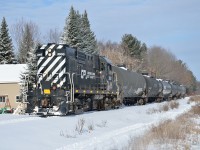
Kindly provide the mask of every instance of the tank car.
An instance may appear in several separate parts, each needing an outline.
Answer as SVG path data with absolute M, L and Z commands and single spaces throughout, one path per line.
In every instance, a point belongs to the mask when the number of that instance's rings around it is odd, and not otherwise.
M 147 102 L 146 91 L 146 87 L 147 85 L 145 80 L 143 76 L 143 75 L 140 74 L 135 72 L 120 68 L 121 67 L 113 66 L 113 70 L 116 74 L 117 80 L 117 85 L 119 88 L 119 93 L 121 97 L 122 100 L 123 98 L 123 103 L 126 105 L 131 105 L 137 103 L 141 104 L 145 104 Z
M 186 89 L 183 85 L 177 84 L 176 85 L 178 88 L 177 87 L 178 91 L 176 97 L 177 98 L 184 98 L 186 93 Z
M 167 81 L 163 80 L 161 80 L 161 82 L 163 86 L 163 100 L 171 100 L 172 98 L 172 88 L 171 84 Z
M 152 102 L 156 101 L 158 102 L 162 101 L 163 97 L 163 92 L 162 94 L 163 88 L 162 83 L 156 79 L 156 78 L 144 75 L 144 77 L 146 81 L 147 86 L 146 88 L 147 92 L 148 102 Z
M 176 83 L 172 82 L 170 83 L 172 90 L 171 99 L 175 100 L 175 99 L 179 98 L 180 92 L 179 87 Z
M 180 98 L 184 98 L 186 94 L 186 87 L 182 85 L 181 86 L 180 84 L 181 94 Z
M 112 70 L 112 66 L 110 62 L 106 58 L 97 55 L 87 54 L 80 51 L 76 49 L 72 48 L 65 44 L 56 44 L 51 43 L 42 46 L 36 50 L 37 62 L 37 82 L 34 91 L 36 91 L 29 95 L 30 104 L 34 104 L 34 111 L 38 114 L 60 115 L 64 115 L 70 113 L 81 113 L 85 110 L 108 109 L 117 107 L 122 103 L 117 99 L 118 91 L 115 80 L 115 75 Z
M 182 90 L 181 86 L 178 84 L 176 84 L 177 88 L 178 93 L 177 91 L 176 97 L 177 99 L 181 98 L 181 94 Z

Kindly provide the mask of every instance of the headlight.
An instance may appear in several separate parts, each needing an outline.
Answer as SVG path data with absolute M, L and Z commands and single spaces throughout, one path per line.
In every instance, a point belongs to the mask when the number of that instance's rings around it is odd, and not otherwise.
M 33 84 L 33 88 L 36 88 L 36 84 Z

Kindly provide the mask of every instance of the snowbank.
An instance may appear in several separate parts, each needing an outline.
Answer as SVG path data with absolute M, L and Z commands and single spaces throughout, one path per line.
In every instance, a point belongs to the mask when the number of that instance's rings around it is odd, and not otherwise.
M 24 115 L 26 116 L 14 115 L 0 115 L 0 139 L 1 143 L 6 143 L 11 142 L 11 144 L 2 144 L 0 149 L 7 150 L 14 149 L 27 150 L 25 149 L 34 150 L 38 149 L 47 150 L 51 150 L 55 149 L 62 150 L 91 150 L 95 149 L 98 150 L 119 149 L 126 146 L 131 137 L 137 136 L 142 134 L 151 124 L 156 124 L 162 120 L 169 119 L 173 119 L 177 116 L 190 109 L 192 104 L 187 104 L 188 98 L 178 100 L 180 105 L 178 109 L 175 109 L 165 112 L 149 114 L 147 112 L 149 109 L 156 108 L 164 103 L 159 103 L 150 104 L 142 106 L 137 106 L 125 107 L 121 109 L 116 110 L 102 111 L 97 111 L 87 112 L 83 114 L 79 115 L 74 115 L 63 117 L 55 117 L 41 118 L 32 116 Z M 85 122 L 82 133 L 80 134 L 75 130 L 78 123 L 77 122 L 82 118 Z M 89 130 L 89 126 L 93 126 L 93 130 Z

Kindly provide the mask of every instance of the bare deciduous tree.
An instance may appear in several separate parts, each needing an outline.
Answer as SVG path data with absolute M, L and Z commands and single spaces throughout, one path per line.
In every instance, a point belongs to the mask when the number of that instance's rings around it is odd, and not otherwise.
M 155 73 L 157 77 L 166 79 L 173 80 L 185 85 L 189 88 L 195 88 L 195 84 L 196 80 L 192 72 L 188 69 L 187 65 L 180 60 L 177 60 L 175 56 L 169 51 L 163 48 L 156 46 L 152 46 L 148 51 L 147 59 L 148 61 L 148 66 L 149 72 L 153 72 Z
M 143 65 L 143 63 L 141 63 L 142 59 L 137 59 L 127 55 L 125 55 L 124 50 L 120 44 L 109 41 L 107 42 L 99 42 L 98 44 L 98 48 L 100 52 L 100 56 L 101 55 L 105 56 L 111 60 L 114 65 L 125 65 L 128 69 L 132 70 L 137 71 L 141 69 Z
M 45 37 L 46 41 L 44 42 L 51 43 L 59 43 L 60 42 L 61 32 L 56 28 L 54 29 L 50 29 L 48 33 L 47 33 Z
M 157 77 L 163 77 L 168 78 L 170 73 L 173 71 L 173 61 L 174 63 L 176 59 L 174 55 L 170 52 L 160 47 L 154 46 L 149 49 L 148 50 L 147 58 L 148 62 L 148 67 L 149 71 L 155 73 Z
M 34 23 L 31 21 L 28 22 L 26 21 L 22 18 L 22 19 L 18 21 L 13 25 L 12 26 L 12 35 L 13 35 L 16 47 L 16 52 L 18 57 L 18 61 L 21 63 L 26 63 L 27 61 L 27 59 L 25 59 L 27 56 L 31 48 L 34 48 L 39 42 L 40 44 L 40 37 L 41 35 L 39 31 L 39 27 Z

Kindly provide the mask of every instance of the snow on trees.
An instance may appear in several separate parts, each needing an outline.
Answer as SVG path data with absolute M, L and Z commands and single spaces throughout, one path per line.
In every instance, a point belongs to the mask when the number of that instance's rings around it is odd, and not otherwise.
M 35 84 L 36 82 L 37 66 L 36 49 L 37 49 L 36 46 L 29 49 L 31 50 L 28 52 L 27 63 L 27 67 L 23 73 L 21 75 L 21 89 L 20 94 L 21 92 L 21 98 L 22 102 L 28 101 L 27 100 L 27 95 L 28 89 L 33 89 L 34 82 Z
M 4 16 L 1 24 L 0 33 L 0 64 L 12 64 L 14 60 L 14 55 L 12 41 L 10 36 L 9 35 L 8 26 L 6 22 L 5 18 Z
M 94 32 L 91 31 L 89 21 L 87 16 L 87 12 L 85 11 L 83 15 L 79 15 L 81 14 L 77 11 L 75 11 L 73 7 L 71 7 L 70 12 L 66 20 L 63 33 L 61 39 L 62 43 L 67 44 L 72 47 L 77 48 L 87 53 L 97 53 L 97 43 L 95 37 Z
M 75 11 L 73 7 L 71 7 L 69 15 L 67 19 L 66 18 L 66 23 L 64 29 L 63 34 L 61 38 L 62 43 L 70 45 L 72 47 L 80 48 L 81 40 L 80 28 L 78 27 L 80 24 L 80 23 L 77 16 L 78 15 Z
M 82 16 L 82 32 L 83 36 L 81 37 L 85 37 L 83 39 L 83 51 L 89 53 L 97 53 L 97 41 L 96 41 L 94 32 L 92 32 L 90 28 L 90 24 L 87 16 L 87 13 L 86 10 Z

